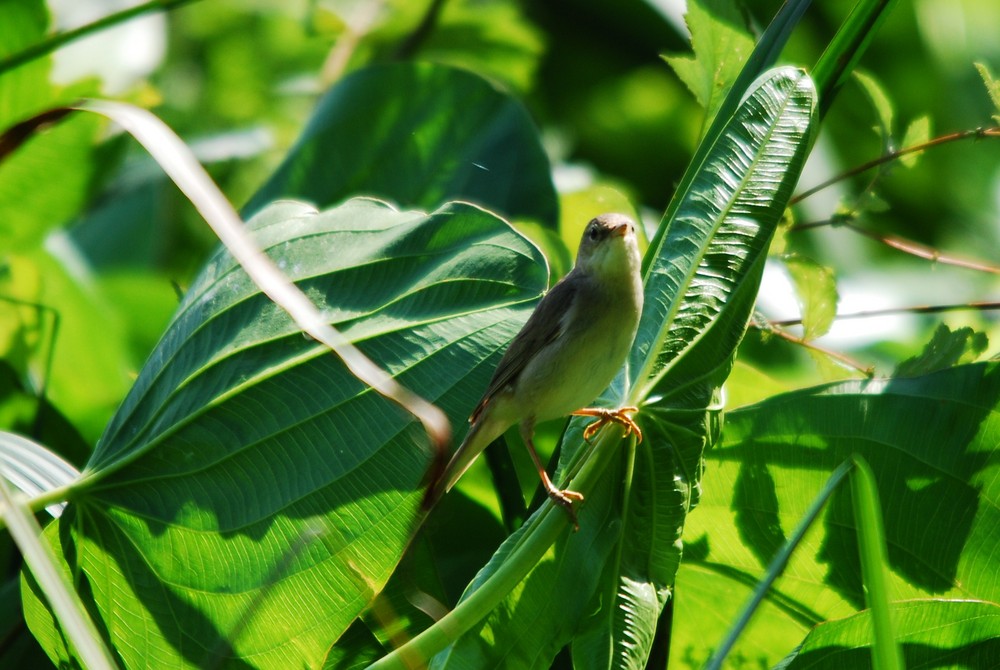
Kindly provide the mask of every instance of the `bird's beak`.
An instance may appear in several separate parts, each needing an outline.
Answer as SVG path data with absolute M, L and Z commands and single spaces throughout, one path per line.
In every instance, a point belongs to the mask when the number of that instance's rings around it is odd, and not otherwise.
M 631 224 L 623 223 L 618 226 L 612 230 L 612 234 L 616 236 L 624 237 L 630 232 L 632 227 Z

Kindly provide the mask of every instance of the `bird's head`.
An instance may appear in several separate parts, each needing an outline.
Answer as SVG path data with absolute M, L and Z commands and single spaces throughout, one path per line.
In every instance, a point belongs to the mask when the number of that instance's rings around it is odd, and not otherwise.
M 639 253 L 634 222 L 626 216 L 619 214 L 603 214 L 591 220 L 585 228 L 577 255 L 576 266 L 585 272 L 597 274 L 601 276 L 609 276 L 634 272 L 638 267 L 641 261 Z

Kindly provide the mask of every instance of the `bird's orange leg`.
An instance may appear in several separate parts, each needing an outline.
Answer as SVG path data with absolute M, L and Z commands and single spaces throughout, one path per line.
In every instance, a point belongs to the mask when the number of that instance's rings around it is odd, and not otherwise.
M 587 426 L 583 432 L 584 439 L 588 441 L 593 437 L 602 426 L 608 423 L 616 423 L 624 427 L 624 438 L 634 433 L 640 443 L 643 438 L 642 432 L 630 415 L 638 411 L 638 407 L 626 406 L 615 410 L 600 408 L 585 408 L 572 412 L 571 415 L 596 417 L 598 419 Z
M 559 489 L 551 481 L 533 445 L 533 438 L 534 420 L 526 420 L 521 423 L 521 436 L 531 456 L 546 493 L 553 502 L 563 507 L 569 516 L 576 531 L 580 530 L 576 514 L 572 503 L 581 501 L 585 498 L 581 493 L 566 489 Z

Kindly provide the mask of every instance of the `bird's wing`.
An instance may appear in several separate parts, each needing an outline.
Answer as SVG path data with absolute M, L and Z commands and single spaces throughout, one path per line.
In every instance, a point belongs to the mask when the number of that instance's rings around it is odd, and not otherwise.
M 509 385 L 515 382 L 528 363 L 541 349 L 561 336 L 566 312 L 578 290 L 576 282 L 566 280 L 570 278 L 571 273 L 553 287 L 540 301 L 522 329 L 514 338 L 500 362 L 486 391 L 470 417 L 470 421 L 474 422 L 493 396 Z

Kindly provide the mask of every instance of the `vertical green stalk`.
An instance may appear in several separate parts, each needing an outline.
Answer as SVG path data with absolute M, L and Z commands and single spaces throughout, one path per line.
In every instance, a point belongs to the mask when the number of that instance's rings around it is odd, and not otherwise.
M 858 536 L 860 560 L 866 603 L 871 613 L 873 633 L 872 658 L 874 670 L 901 670 L 905 667 L 900 649 L 896 641 L 891 619 L 887 569 L 888 557 L 878 492 L 873 472 L 865 460 L 855 454 L 851 460 L 855 469 L 851 480 L 852 505 Z

